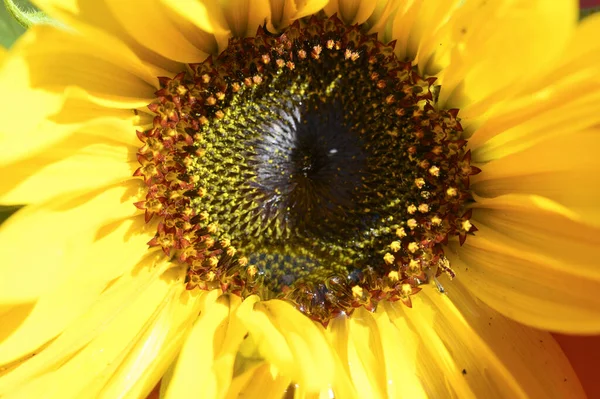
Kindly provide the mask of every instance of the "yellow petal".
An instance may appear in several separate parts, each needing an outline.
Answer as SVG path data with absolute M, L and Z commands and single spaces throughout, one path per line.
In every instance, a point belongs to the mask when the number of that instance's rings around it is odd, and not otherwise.
M 271 18 L 270 13 L 270 6 L 268 1 L 260 0 L 218 0 L 220 7 L 232 35 L 238 37 L 254 36 L 256 34 L 258 27 L 262 25 Z
M 600 129 L 592 129 L 549 138 L 521 151 L 496 159 L 482 166 L 484 173 L 473 176 L 471 188 L 478 196 L 495 197 L 508 194 L 530 194 L 543 196 L 559 203 L 580 214 L 586 222 L 600 224 L 600 213 L 597 206 L 600 201 L 600 159 L 597 155 L 597 150 L 600 146 Z
M 109 318 L 104 320 L 94 338 L 57 369 L 46 372 L 25 384 L 14 387 L 5 397 L 10 398 L 29 398 L 33 397 L 60 398 L 98 397 L 101 389 L 113 377 L 128 355 L 132 353 L 138 344 L 144 344 L 140 339 L 144 338 L 147 331 L 153 332 L 152 328 L 166 311 L 170 302 L 182 288 L 184 270 L 172 268 L 159 279 L 156 274 L 142 286 L 138 285 L 137 295 L 121 299 L 128 302 L 122 302 L 120 307 L 110 309 Z
M 503 98 L 487 113 L 485 122 L 477 130 L 470 139 L 469 144 L 473 150 L 474 159 L 480 162 L 492 160 L 521 150 L 535 144 L 542 139 L 556 135 L 568 134 L 597 125 L 600 121 L 596 106 L 600 100 L 600 44 L 588 38 L 600 35 L 600 16 L 584 20 L 571 37 L 566 49 L 545 74 L 540 74 L 521 84 L 514 87 L 518 89 L 514 95 Z M 462 111 L 462 116 L 482 114 L 484 110 L 476 106 Z
M 318 12 L 326 6 L 328 0 L 295 0 L 297 11 L 295 17 L 297 19 L 314 14 Z
M 4 244 L 0 249 L 0 303 L 10 303 L 34 300 L 45 292 L 51 291 L 81 267 L 83 257 L 96 240 L 101 227 L 139 213 L 132 203 L 137 199 L 142 182 L 137 180 L 132 180 L 124 184 L 106 188 L 99 192 L 92 192 L 75 196 L 71 195 L 56 198 L 48 202 L 23 208 L 3 224 L 0 229 L 0 239 Z
M 64 101 L 61 93 L 55 93 L 49 92 L 36 85 L 35 78 L 30 71 L 27 60 L 21 53 L 23 49 L 30 47 L 37 39 L 37 30 L 31 29 L 14 45 L 12 53 L 7 54 L 0 67 L 0 86 L 5 93 L 11 93 L 0 97 L 0 108 L 4 121 L 0 131 L 0 164 L 5 164 L 13 160 L 46 142 L 51 142 L 60 139 L 49 135 L 36 134 L 38 126 L 46 117 L 55 113 L 60 109 Z M 18 99 L 26 99 L 26 106 Z
M 278 300 L 256 303 L 253 310 L 248 306 L 239 309 L 236 315 L 241 319 L 256 343 L 259 353 L 270 363 L 277 367 L 280 373 L 298 383 L 301 389 L 311 393 L 326 388 L 333 381 L 334 369 L 333 353 L 323 334 L 323 328 L 317 325 L 294 308 L 291 304 Z
M 180 280 L 179 289 L 175 288 L 166 299 L 167 303 L 150 327 L 141 335 L 136 336 L 135 345 L 127 355 L 125 359 L 98 395 L 99 398 L 113 399 L 121 395 L 125 398 L 137 398 L 146 397 L 161 378 L 178 353 L 193 323 L 197 318 L 201 305 L 200 297 L 205 293 L 198 291 L 187 291 Z
M 275 373 L 272 366 L 267 364 L 263 364 L 252 370 L 245 376 L 243 386 L 229 391 L 225 397 L 228 398 L 237 398 L 242 397 L 253 398 L 278 399 L 289 396 L 288 388 L 290 384 L 290 378 Z
M 139 164 L 133 157 L 134 153 L 132 148 L 107 141 L 102 141 L 88 135 L 76 134 L 46 149 L 39 154 L 21 160 L 6 167 L 0 167 L 0 173 L 4 178 L 0 186 L 0 203 L 7 204 L 26 204 L 36 202 L 45 202 L 55 196 L 69 192 L 92 190 L 130 179 Z
M 52 115 L 42 115 L 42 119 L 37 121 L 37 125 L 30 130 L 7 130 L 0 135 L 0 165 L 5 166 L 20 160 L 21 164 L 7 166 L 11 171 L 11 175 L 15 173 L 15 169 L 26 169 L 15 174 L 28 173 L 27 167 L 23 162 L 32 162 L 33 157 L 52 158 L 63 142 L 70 143 L 72 139 L 70 136 L 76 133 L 83 137 L 76 139 L 102 141 L 125 145 L 132 150 L 131 159 L 134 159 L 134 152 L 141 144 L 135 133 L 136 130 L 143 130 L 138 126 L 146 118 L 145 114 L 137 115 L 131 110 L 107 108 L 90 102 L 88 97 L 80 89 L 74 90 L 70 88 L 69 93 L 78 92 L 85 95 L 79 98 L 73 96 L 65 98 L 60 110 Z M 19 177 L 15 175 L 11 178 L 18 182 Z M 30 112 L 32 117 L 37 118 L 34 112 Z
M 79 267 L 54 286 L 49 287 L 36 301 L 10 307 L 11 311 L 2 318 L 6 320 L 0 327 L 0 364 L 5 364 L 33 352 L 60 333 L 67 325 L 86 311 L 110 282 L 127 272 L 147 254 L 147 243 L 152 236 L 150 228 L 145 229 L 143 217 L 107 226 L 98 232 L 98 238 L 82 257 Z
M 379 40 L 384 43 L 388 43 L 393 40 L 391 34 L 391 29 L 387 28 L 393 20 L 392 17 L 402 3 L 397 1 L 377 0 L 376 3 L 375 8 L 365 24 L 368 28 L 369 34 L 377 33 Z
M 396 325 L 392 324 L 385 309 L 387 304 L 382 304 L 375 315 L 379 333 L 383 348 L 383 363 L 381 367 L 385 369 L 384 377 L 387 385 L 387 397 L 428 398 L 424 386 L 427 383 L 418 377 L 417 368 L 420 361 L 418 357 L 419 339 L 418 332 L 411 330 L 406 320 L 396 320 Z
M 288 26 L 293 20 L 309 16 L 318 12 L 327 4 L 328 0 L 270 0 L 271 14 L 271 22 L 276 30 L 280 30 Z
M 355 311 L 350 318 L 349 335 L 349 356 L 348 360 L 352 377 L 360 397 L 385 397 L 387 384 L 385 371 L 384 352 L 385 348 L 382 345 L 380 334 L 375 320 L 371 314 L 363 308 L 360 308 Z
M 124 54 L 133 52 L 147 70 L 151 71 L 151 76 L 162 76 L 172 73 L 180 72 L 184 68 L 182 64 L 167 58 L 141 44 L 132 37 L 106 3 L 93 0 L 34 0 L 35 4 L 51 17 L 64 22 L 65 25 L 73 28 L 84 35 L 93 38 L 95 45 L 107 48 L 112 48 Z M 152 21 L 147 23 L 151 25 Z
M 371 16 L 377 5 L 376 1 L 354 0 L 331 0 L 324 9 L 327 15 L 332 15 L 337 13 L 338 17 L 348 25 L 358 24 L 362 24 Z
M 164 262 L 163 257 L 154 255 L 145 258 L 139 263 L 132 262 L 126 269 L 126 273 L 103 292 L 93 304 L 82 315 L 65 327 L 61 334 L 41 349 L 33 356 L 20 363 L 18 367 L 0 378 L 0 392 L 5 392 L 31 379 L 55 368 L 70 358 L 78 351 L 92 340 L 103 330 L 103 326 L 120 312 L 154 279 L 158 278 L 168 265 Z
M 212 53 L 216 51 L 220 52 L 226 48 L 230 33 L 224 16 L 217 2 L 204 0 L 161 0 L 161 2 L 175 13 L 171 17 L 177 24 L 181 24 L 183 20 L 188 21 L 198 29 L 194 31 L 191 26 L 181 30 L 189 40 L 202 40 L 196 45 L 205 52 Z M 213 48 L 216 43 L 218 48 Z
M 296 5 L 294 0 L 270 0 L 271 14 L 271 22 L 275 28 L 275 29 L 279 30 L 288 26 L 293 18 L 297 11 Z
M 578 14 L 578 5 L 576 0 L 555 0 L 550 7 L 545 0 L 511 0 L 493 1 L 467 0 L 457 9 L 448 22 L 451 26 L 441 48 L 447 48 L 449 56 L 442 73 L 442 90 L 440 94 L 440 103 L 450 106 L 463 106 L 484 101 L 495 93 L 502 89 L 516 87 L 553 64 L 565 48 L 576 26 Z M 440 57 L 445 56 L 440 51 Z
M 477 295 L 488 304 L 507 316 L 534 327 L 558 331 L 584 333 L 596 333 L 600 331 L 600 300 L 597 295 L 600 285 L 600 272 L 596 266 L 599 253 L 598 230 L 579 223 L 568 217 L 567 212 L 559 213 L 560 208 L 547 200 L 523 196 L 504 196 L 479 202 L 481 209 L 474 212 L 474 223 L 482 229 L 473 237 L 469 237 L 463 247 L 457 249 L 451 260 L 462 281 Z
M 116 0 L 106 2 L 108 7 L 129 36 L 143 46 L 169 59 L 183 63 L 202 62 L 208 54 L 193 43 L 188 40 L 187 36 L 193 36 L 192 32 L 183 33 L 181 27 L 191 28 L 192 24 L 186 24 L 187 20 L 179 19 L 180 23 L 168 17 L 167 11 L 171 11 L 161 2 L 155 2 L 148 4 L 132 1 L 124 2 Z M 196 34 L 202 31 L 196 30 Z
M 415 60 L 422 74 L 425 70 L 429 74 L 437 73 L 441 68 L 439 60 L 436 65 L 432 59 L 434 55 L 440 56 L 445 49 L 445 39 L 451 29 L 451 25 L 448 21 L 452 18 L 457 9 L 463 2 L 459 0 L 433 1 L 416 0 L 406 2 L 401 5 L 393 20 L 392 39 L 397 41 L 395 51 L 400 59 L 406 59 Z
M 216 367 L 215 360 L 218 356 L 227 335 L 235 335 L 235 340 L 227 337 L 229 342 L 239 345 L 245 333 L 244 329 L 237 329 L 233 330 L 229 327 L 230 315 L 242 302 L 238 296 L 223 295 L 217 290 L 213 290 L 204 296 L 200 316 L 196 321 L 180 353 L 174 368 L 172 376 L 166 385 L 165 398 L 200 397 L 221 397 L 217 394 L 220 389 L 227 388 L 229 384 L 224 387 L 219 387 L 219 374 L 225 373 L 225 379 L 231 380 L 233 367 L 232 361 L 229 368 Z M 232 348 L 227 355 L 235 359 L 236 348 Z M 190 381 L 195 381 L 191 385 Z
M 428 397 L 453 397 L 468 398 L 491 397 L 585 397 L 576 375 L 562 352 L 549 333 L 529 328 L 505 318 L 474 298 L 458 278 L 452 282 L 442 279 L 448 295 L 442 294 L 430 286 L 426 286 L 419 294 L 412 296 L 413 308 L 407 308 L 398 303 L 385 305 L 391 321 L 403 330 L 408 326 L 412 331 L 412 336 L 417 338 L 415 359 L 399 359 L 416 362 L 417 372 Z
M 349 350 L 348 346 L 349 340 L 349 317 L 342 315 L 330 321 L 325 333 L 334 354 L 334 359 L 335 363 L 334 370 L 334 379 L 332 387 L 335 397 L 339 397 L 351 399 L 361 397 L 357 391 L 360 391 L 357 380 L 352 380 L 352 375 L 366 371 L 361 368 L 359 364 L 355 364 L 356 366 L 351 374 L 348 354 Z
M 156 78 L 150 74 L 133 54 L 122 49 L 108 48 L 95 42 L 93 37 L 79 35 L 48 26 L 36 25 L 29 36 L 29 40 L 18 47 L 16 53 L 26 65 L 29 81 L 20 84 L 60 95 L 69 87 L 78 87 L 100 103 L 118 108 L 134 108 L 146 106 L 154 97 Z

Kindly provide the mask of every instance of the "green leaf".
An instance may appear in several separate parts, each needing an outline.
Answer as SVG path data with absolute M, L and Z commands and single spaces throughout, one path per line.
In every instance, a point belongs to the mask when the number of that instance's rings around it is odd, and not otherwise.
M 0 43 L 4 48 L 8 48 L 15 42 L 17 38 L 25 32 L 25 28 L 20 25 L 5 8 L 4 3 L 0 3 Z M 25 6 L 24 2 L 20 2 L 20 4 L 23 8 Z

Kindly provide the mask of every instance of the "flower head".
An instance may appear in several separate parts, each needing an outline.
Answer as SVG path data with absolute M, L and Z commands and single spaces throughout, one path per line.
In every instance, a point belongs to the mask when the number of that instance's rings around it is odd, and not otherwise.
M 597 188 L 595 150 L 600 46 L 578 37 L 600 31 L 600 19 L 592 17 L 577 26 L 575 2 L 511 1 L 252 1 L 69 2 L 43 1 L 39 6 L 70 28 L 34 26 L 4 59 L 0 76 L 7 94 L 0 106 L 5 123 L 2 131 L 0 203 L 27 205 L 1 227 L 0 299 L 6 320 L 0 329 L 0 395 L 74 397 L 145 396 L 161 377 L 166 398 L 245 396 L 267 391 L 274 396 L 397 397 L 583 395 L 576 377 L 548 331 L 599 332 Z

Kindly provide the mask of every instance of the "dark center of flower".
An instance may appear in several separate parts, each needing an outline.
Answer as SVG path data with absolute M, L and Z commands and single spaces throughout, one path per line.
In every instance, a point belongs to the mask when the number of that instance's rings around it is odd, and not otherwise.
M 374 35 L 361 34 L 360 26 L 347 27 L 336 18 L 315 17 L 295 23 L 279 36 L 259 29 L 255 38 L 234 39 L 219 57 L 190 66 L 190 72 L 160 79 L 162 87 L 150 108 L 156 115 L 153 128 L 138 134 L 144 144 L 137 154 L 141 165 L 135 175 L 143 176 L 148 187 L 146 200 L 135 205 L 146 211 L 147 221 L 156 214 L 160 220 L 155 238 L 150 242 L 188 266 L 187 288 L 218 288 L 243 296 L 258 294 L 264 299 L 279 298 L 291 301 L 304 313 L 324 323 L 342 312 L 350 313 L 358 305 L 374 309 L 380 300 L 400 300 L 410 306 L 410 296 L 419 290 L 419 285 L 443 272 L 453 275 L 442 248 L 449 238 L 457 235 L 462 243 L 473 228 L 463 207 L 469 199 L 468 178 L 479 170 L 471 166 L 455 110 L 437 110 L 433 105 L 433 78 L 423 79 L 409 63 L 399 61 L 393 54 L 393 45 L 380 44 Z

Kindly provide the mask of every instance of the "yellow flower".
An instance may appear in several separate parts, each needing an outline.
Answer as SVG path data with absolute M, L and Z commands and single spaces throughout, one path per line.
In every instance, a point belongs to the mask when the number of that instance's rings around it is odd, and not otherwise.
M 25 206 L 0 227 L 0 398 L 145 397 L 161 378 L 164 397 L 451 397 L 584 397 L 579 381 L 549 331 L 589 334 L 600 332 L 599 156 L 600 43 L 588 39 L 600 35 L 600 17 L 591 16 L 578 25 L 576 0 L 428 1 L 276 0 L 186 1 L 38 0 L 39 7 L 71 28 L 34 27 L 1 58 L 0 204 Z M 248 288 L 252 278 L 267 273 L 235 240 L 215 235 L 233 211 L 200 210 L 198 203 L 182 208 L 178 199 L 193 187 L 193 198 L 213 195 L 214 186 L 200 186 L 205 175 L 182 177 L 168 157 L 185 150 L 166 139 L 182 136 L 182 120 L 208 124 L 231 115 L 230 110 L 203 111 L 231 97 L 234 86 L 260 87 L 277 79 L 250 62 L 245 73 L 234 58 L 253 55 L 237 38 L 256 36 L 267 42 L 300 20 L 314 28 L 337 12 L 341 26 L 358 24 L 363 36 L 374 32 L 383 44 L 395 40 L 394 59 L 382 55 L 386 48 L 364 51 L 329 35 L 307 52 L 302 47 L 290 57 L 294 42 L 283 38 L 260 62 L 291 74 L 303 66 L 302 60 L 340 50 L 340 65 L 366 65 L 365 53 L 396 67 L 408 59 L 415 69 L 393 69 L 396 78 L 376 76 L 373 87 L 384 93 L 389 82 L 412 82 L 384 99 L 387 105 L 406 98 L 419 100 L 395 113 L 371 118 L 365 128 L 392 121 L 432 122 L 422 130 L 413 122 L 408 132 L 380 131 L 383 141 L 411 135 L 432 148 L 425 159 L 417 145 L 407 145 L 402 162 L 424 172 L 402 178 L 393 171 L 382 180 L 409 186 L 419 197 L 395 205 L 404 219 L 378 232 L 390 236 L 377 261 L 388 270 L 380 275 L 360 270 L 382 282 L 349 286 L 338 316 L 318 314 L 296 301 L 266 298 L 267 287 Z M 201 108 L 193 108 L 190 93 L 221 74 L 207 57 L 228 72 L 228 90 L 200 92 Z M 196 145 L 204 138 L 191 135 L 194 154 L 181 161 L 191 171 L 200 171 L 214 147 Z M 224 184 L 237 165 L 210 163 L 211 177 Z M 243 273 L 244 282 L 218 274 L 227 255 Z M 183 115 L 172 94 L 177 91 L 199 115 Z M 221 293 L 240 283 L 242 296 Z M 284 100 L 279 120 L 292 120 Z M 360 30 L 336 26 L 348 38 Z M 247 112 L 235 118 L 263 117 L 262 113 Z M 360 164 L 359 154 L 339 167 Z M 202 222 L 206 231 L 201 241 L 195 233 Z M 383 189 L 368 198 L 390 198 Z M 205 83 L 197 65 L 209 68 Z M 228 51 L 229 61 L 218 61 L 217 54 Z M 442 127 L 426 116 L 446 118 Z M 364 112 L 377 112 L 365 102 Z M 230 191 L 219 198 L 229 202 Z

